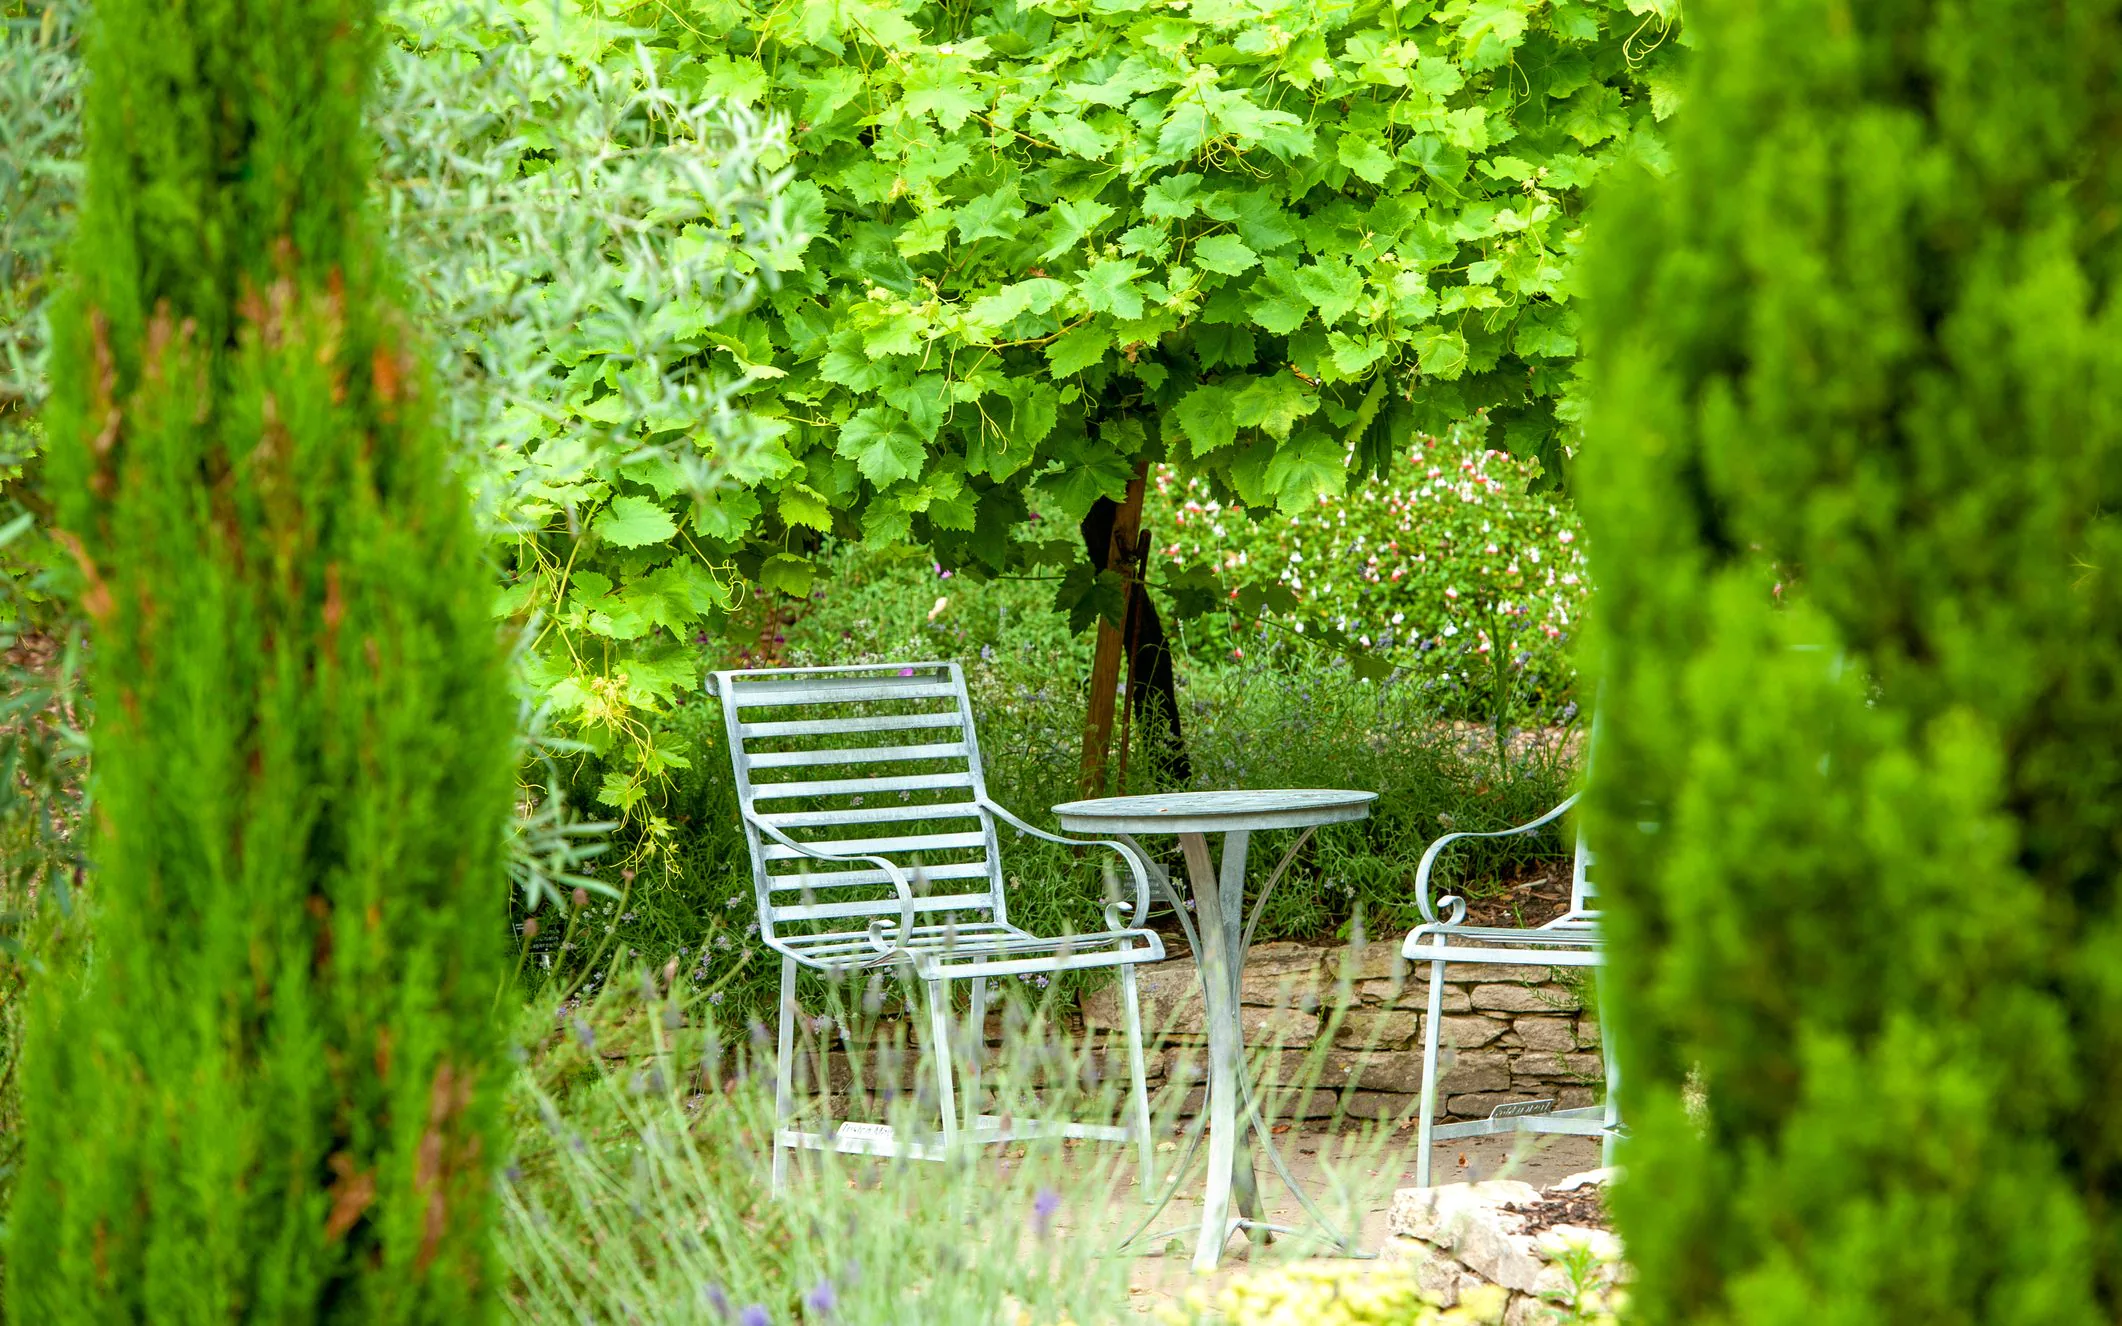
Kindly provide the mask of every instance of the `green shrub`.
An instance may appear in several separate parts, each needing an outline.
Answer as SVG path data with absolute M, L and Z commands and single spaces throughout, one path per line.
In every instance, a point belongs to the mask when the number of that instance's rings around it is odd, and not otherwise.
M 2122 726 L 2122 229 L 2122 14 L 2115 5 L 1762 2 L 1689 8 L 1701 60 L 1666 185 L 1636 180 L 1593 215 L 1594 418 L 1578 474 L 1597 583 L 1601 732 L 1592 823 L 1612 915 L 1614 1004 L 1632 1140 L 1616 1202 L 1646 1323 L 2062 1323 L 2122 1318 Z M 1704 1108 L 1691 1122 L 1684 1103 L 1693 1076 Z
M 433 418 L 434 399 L 380 263 L 367 195 L 372 158 L 362 107 L 379 42 L 371 6 L 357 0 L 233 1 L 203 8 L 113 0 L 97 4 L 87 46 L 86 182 L 68 289 L 55 313 L 48 469 L 94 641 L 96 779 L 94 951 L 85 976 L 39 983 L 24 1061 L 25 1158 L 10 1224 L 9 1317 L 18 1322 L 137 1320 L 479 1321 L 496 1301 L 491 1226 L 501 1068 L 489 1015 L 501 969 L 500 851 L 510 792 L 512 710 L 470 513 Z

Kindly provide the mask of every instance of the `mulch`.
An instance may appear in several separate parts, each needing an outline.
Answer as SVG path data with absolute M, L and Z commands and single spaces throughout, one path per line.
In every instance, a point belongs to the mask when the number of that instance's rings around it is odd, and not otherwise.
M 1469 900 L 1467 920 L 1471 924 L 1483 926 L 1536 927 L 1561 916 L 1568 910 L 1570 890 L 1569 862 L 1535 866 L 1530 873 L 1504 882 L 1494 891 Z
M 1600 1185 L 1589 1184 L 1572 1191 L 1546 1190 L 1535 1203 L 1510 1208 L 1524 1219 L 1524 1233 L 1536 1234 L 1559 1224 L 1611 1230 L 1612 1224 L 1603 1202 L 1603 1191 Z

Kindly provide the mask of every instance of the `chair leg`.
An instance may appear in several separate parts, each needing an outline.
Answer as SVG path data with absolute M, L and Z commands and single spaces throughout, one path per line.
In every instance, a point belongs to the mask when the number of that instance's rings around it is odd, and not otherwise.
M 1146 1084 L 1144 1043 L 1140 1016 L 1137 974 L 1133 964 L 1121 966 L 1121 975 L 1129 1061 L 1131 1103 L 1139 1150 L 1138 1186 L 1145 1203 L 1153 1204 L 1157 1201 L 1154 1180 L 1154 1142 Z
M 1601 1166 L 1610 1168 L 1614 1165 L 1618 1130 L 1620 1126 L 1619 1095 L 1621 1076 L 1612 1020 L 1602 1016 L 1599 1021 L 1605 1082 L 1605 1127 L 1601 1141 Z
M 782 1133 L 788 1128 L 793 1112 L 793 1082 L 796 965 L 795 959 L 783 956 L 779 1004 L 774 1137 L 772 1156 L 770 1192 L 777 1198 L 786 1191 L 790 1147 L 783 1144 Z
M 1438 1083 L 1437 1079 L 1445 962 L 1431 962 L 1430 983 L 1425 1027 L 1418 1129 L 1418 1152 L 1416 1164 L 1416 1187 L 1428 1187 L 1431 1183 L 1431 1163 Z
M 969 1004 L 970 1024 L 967 1078 L 963 1099 L 963 1125 L 969 1131 L 976 1128 L 980 1109 L 980 1086 L 985 1047 L 985 1024 L 987 1000 L 987 977 L 977 977 L 972 980 Z
M 948 991 L 946 982 L 940 979 L 929 979 L 926 983 L 930 1017 L 930 1052 L 935 1064 L 938 1085 L 942 1141 L 946 1151 L 955 1145 L 958 1129 L 953 1084 L 952 1055 L 949 1036 Z

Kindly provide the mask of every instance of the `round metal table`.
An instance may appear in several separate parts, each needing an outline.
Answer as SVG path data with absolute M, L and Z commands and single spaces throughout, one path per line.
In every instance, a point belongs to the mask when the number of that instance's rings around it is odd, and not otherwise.
M 1260 1119 L 1245 1078 L 1240 986 L 1247 941 L 1268 895 L 1317 826 L 1366 818 L 1376 793 L 1347 790 L 1291 789 L 1275 790 L 1182 792 L 1114 797 L 1064 803 L 1053 808 L 1064 830 L 1125 838 L 1144 833 L 1176 833 L 1184 854 L 1198 925 L 1198 937 L 1175 893 L 1171 899 L 1194 947 L 1202 979 L 1209 1058 L 1207 1127 L 1209 1168 L 1199 1242 L 1193 1264 L 1196 1270 L 1214 1269 L 1231 1234 L 1241 1229 L 1297 1233 L 1263 1221 L 1254 1166 L 1255 1147 L 1262 1151 L 1309 1212 L 1344 1249 L 1349 1238 L 1336 1233 L 1290 1174 Z M 1244 914 L 1245 875 L 1250 836 L 1257 830 L 1304 828 L 1261 890 L 1250 919 Z M 1212 833 L 1224 836 L 1220 868 L 1212 860 L 1207 839 Z

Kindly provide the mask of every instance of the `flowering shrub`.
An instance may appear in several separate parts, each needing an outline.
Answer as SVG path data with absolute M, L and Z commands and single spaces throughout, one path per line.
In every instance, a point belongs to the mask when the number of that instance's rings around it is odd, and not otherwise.
M 1274 580 L 1287 590 L 1279 617 L 1251 630 L 1287 630 L 1370 651 L 1418 677 L 1447 704 L 1488 717 L 1506 713 L 1527 697 L 1552 709 L 1565 703 L 1573 677 L 1567 651 L 1590 597 L 1576 515 L 1567 502 L 1532 488 L 1539 464 L 1487 449 L 1464 435 L 1419 438 L 1387 480 L 1358 486 L 1342 497 L 1325 497 L 1295 516 L 1216 501 L 1203 479 L 1187 479 L 1160 467 L 1148 520 L 1154 531 L 1153 562 L 1174 575 L 1207 568 L 1223 582 Z M 1217 643 L 1241 657 L 1249 630 L 1235 589 Z

